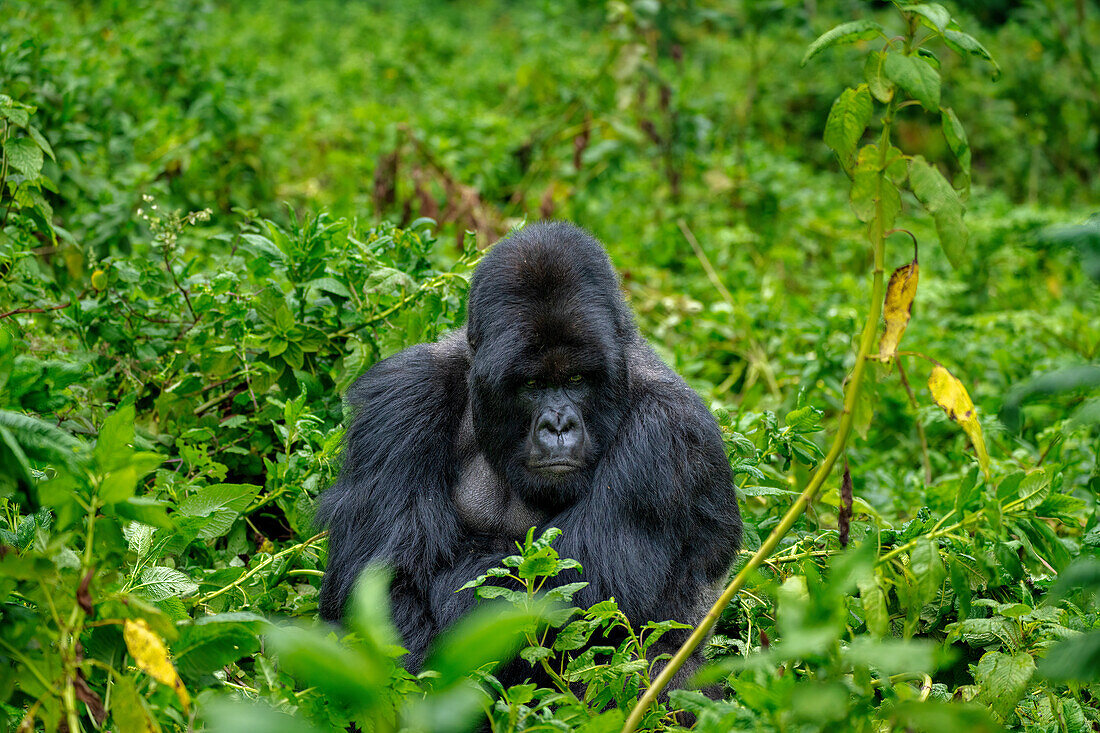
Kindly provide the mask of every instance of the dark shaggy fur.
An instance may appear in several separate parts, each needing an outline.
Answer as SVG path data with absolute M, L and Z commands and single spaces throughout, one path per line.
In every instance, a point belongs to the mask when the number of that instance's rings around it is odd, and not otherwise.
M 670 619 L 697 623 L 712 597 L 711 587 L 725 576 L 741 540 L 741 522 L 719 429 L 700 398 L 660 360 L 638 332 L 619 289 L 617 277 L 602 246 L 582 229 L 567 223 L 535 223 L 499 242 L 480 263 L 473 278 L 467 328 L 436 343 L 416 345 L 375 365 L 355 383 L 347 398 L 357 411 L 348 431 L 341 478 L 322 497 L 319 520 L 330 529 L 328 566 L 321 594 L 321 617 L 338 621 L 357 576 L 368 562 L 384 562 L 394 567 L 393 612 L 413 669 L 421 665 L 430 640 L 472 606 L 475 594 L 454 590 L 498 562 L 512 540 L 534 524 L 561 528 L 558 551 L 583 563 L 583 577 L 564 573 L 556 582 L 588 581 L 574 602 L 585 606 L 613 595 L 633 623 Z M 579 466 L 557 474 L 532 469 L 535 435 L 564 414 L 570 418 L 548 450 L 574 444 Z

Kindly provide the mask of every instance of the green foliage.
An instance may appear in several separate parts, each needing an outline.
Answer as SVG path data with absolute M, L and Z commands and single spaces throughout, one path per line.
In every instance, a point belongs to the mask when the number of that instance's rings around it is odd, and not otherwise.
M 1089 730 L 1099 724 L 1100 407 L 1096 396 L 1100 239 L 1093 205 L 1100 190 L 1100 83 L 1091 43 L 1100 33 L 1100 13 L 1089 3 L 1029 2 L 992 21 L 988 4 L 742 3 L 315 3 L 97 3 L 8 0 L 0 28 L 0 722 L 11 730 L 97 730 L 468 730 L 487 714 L 494 730 L 617 731 L 663 664 L 652 643 L 679 624 L 670 620 L 634 629 L 611 598 L 585 610 L 571 605 L 578 583 L 547 591 L 546 581 L 576 564 L 553 549 L 554 531 L 528 538 L 499 567 L 466 585 L 484 608 L 440 640 L 424 673 L 409 674 L 389 615 L 386 572 L 376 568 L 362 578 L 345 632 L 313 624 L 326 540 L 312 526 L 313 504 L 339 465 L 341 393 L 376 360 L 459 326 L 476 251 L 525 217 L 564 216 L 593 229 L 608 243 L 643 331 L 716 411 L 747 523 L 742 567 L 825 460 L 838 423 L 850 418 L 846 483 L 837 470 L 718 619 L 700 678 L 719 698 L 681 689 L 644 713 L 645 730 L 695 722 L 695 730 Z M 897 357 L 867 363 L 854 405 L 844 403 L 867 295 L 863 274 L 913 261 L 919 241 L 920 285 Z M 922 391 L 924 352 L 955 373 L 970 414 L 950 416 Z M 492 669 L 514 655 L 553 683 L 501 688 Z M 966 445 L 976 424 L 989 451 L 979 470 Z

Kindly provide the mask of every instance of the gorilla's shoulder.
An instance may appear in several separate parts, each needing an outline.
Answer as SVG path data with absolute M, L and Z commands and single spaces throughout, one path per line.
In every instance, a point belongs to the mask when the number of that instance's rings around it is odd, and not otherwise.
M 697 406 L 705 410 L 701 399 L 686 383 L 681 376 L 664 362 L 649 343 L 639 337 L 627 348 L 627 357 L 629 377 L 629 389 L 631 401 L 636 403 L 641 400 L 652 399 L 664 402 L 689 404 L 693 407 Z
M 415 400 L 430 398 L 434 401 L 442 396 L 448 402 L 458 399 L 465 400 L 466 382 L 470 359 L 465 326 L 433 343 L 416 344 L 376 363 L 353 384 L 347 395 L 347 400 L 353 407 L 362 408 L 380 400 L 390 404 L 403 398 Z

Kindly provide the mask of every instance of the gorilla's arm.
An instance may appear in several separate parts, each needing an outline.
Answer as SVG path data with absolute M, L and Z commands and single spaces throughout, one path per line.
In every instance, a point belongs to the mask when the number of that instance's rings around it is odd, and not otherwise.
M 710 596 L 709 589 L 729 568 L 740 542 L 741 523 L 728 462 L 717 425 L 698 396 L 669 371 L 668 378 L 633 385 L 630 410 L 621 427 L 615 443 L 601 462 L 589 493 L 576 504 L 548 522 L 564 531 L 557 551 L 563 556 L 577 559 L 585 570 L 580 578 L 564 578 L 560 581 L 586 580 L 589 584 L 575 599 L 586 606 L 613 595 L 632 622 L 671 618 L 692 624 L 699 620 L 701 600 Z
M 379 561 L 392 565 L 395 572 L 393 587 L 394 618 L 398 621 L 406 647 L 418 658 L 436 630 L 423 589 L 439 567 L 452 565 L 460 531 L 449 489 L 456 475 L 454 439 L 466 400 L 466 373 L 465 338 L 453 336 L 439 343 L 414 346 L 373 366 L 350 390 L 348 398 L 356 413 L 347 432 L 343 466 L 338 482 L 323 494 L 317 521 L 329 527 L 329 558 L 321 592 L 320 613 L 326 620 L 339 621 L 356 578 L 368 562 Z

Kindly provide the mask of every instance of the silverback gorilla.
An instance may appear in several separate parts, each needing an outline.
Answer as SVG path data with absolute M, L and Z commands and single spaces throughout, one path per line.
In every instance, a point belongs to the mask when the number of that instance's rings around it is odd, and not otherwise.
M 318 518 L 330 530 L 328 563 L 320 598 L 321 617 L 338 621 L 358 574 L 370 562 L 393 566 L 392 610 L 413 670 L 422 664 L 430 640 L 473 606 L 475 594 L 454 590 L 498 562 L 531 526 L 561 528 L 557 551 L 583 564 L 583 577 L 563 573 L 555 582 L 588 581 L 573 602 L 585 607 L 613 595 L 634 625 L 667 618 L 696 623 L 713 597 L 712 587 L 727 572 L 741 540 L 741 520 L 719 429 L 700 398 L 655 353 L 637 331 L 607 253 L 593 237 L 573 224 L 555 222 L 532 224 L 500 241 L 480 262 L 472 279 L 466 327 L 438 342 L 413 346 L 374 365 L 348 392 L 355 414 L 347 432 L 343 466 L 338 480 L 322 497 Z

